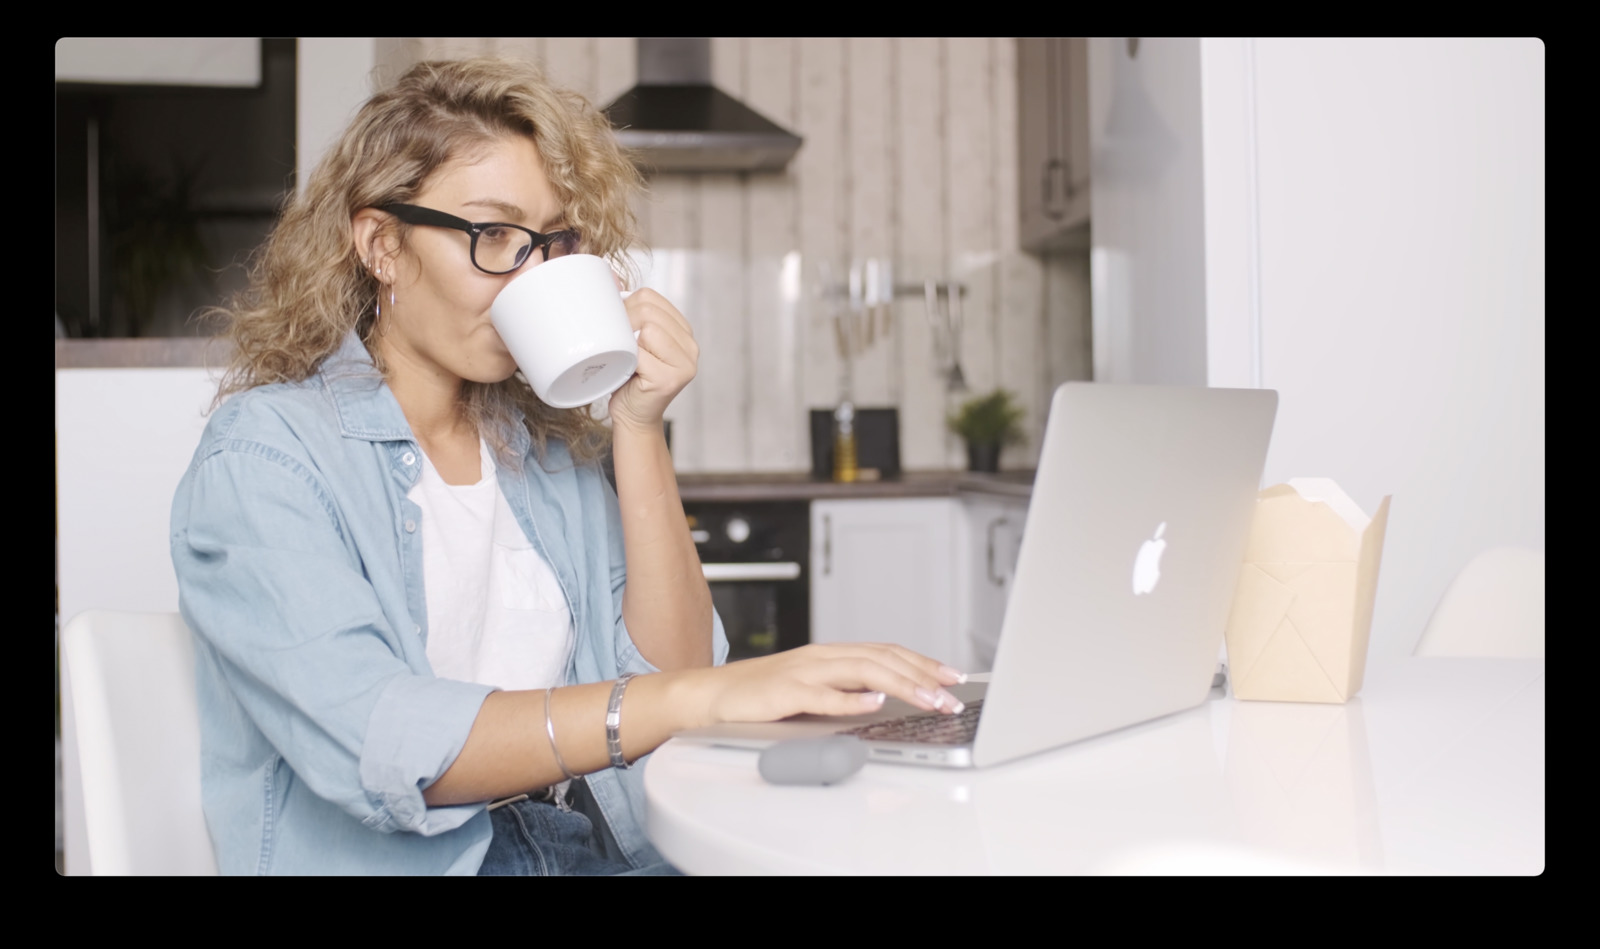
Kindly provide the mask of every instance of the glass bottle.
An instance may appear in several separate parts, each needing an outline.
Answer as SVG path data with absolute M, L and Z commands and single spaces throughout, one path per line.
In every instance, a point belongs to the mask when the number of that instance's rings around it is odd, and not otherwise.
M 847 401 L 840 404 L 835 413 L 835 433 L 833 478 L 839 482 L 853 482 L 857 480 L 857 444 L 853 426 L 854 407 L 851 402 Z

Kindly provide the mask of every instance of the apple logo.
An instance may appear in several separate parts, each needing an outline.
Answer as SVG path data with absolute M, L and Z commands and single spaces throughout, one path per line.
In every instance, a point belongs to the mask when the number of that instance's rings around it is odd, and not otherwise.
M 1167 523 L 1162 521 L 1156 529 L 1151 540 L 1145 541 L 1139 549 L 1134 566 L 1132 584 L 1134 595 L 1149 594 L 1155 588 L 1160 576 L 1160 560 L 1167 545 L 1166 541 L 1161 539 Z

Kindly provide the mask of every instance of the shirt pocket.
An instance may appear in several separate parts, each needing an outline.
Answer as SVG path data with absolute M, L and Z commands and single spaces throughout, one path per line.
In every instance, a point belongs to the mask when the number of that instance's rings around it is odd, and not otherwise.
M 507 610 L 535 610 L 543 612 L 560 612 L 566 610 L 565 602 L 553 575 L 534 547 L 510 547 L 496 543 L 493 550 L 495 576 L 500 590 L 501 605 Z

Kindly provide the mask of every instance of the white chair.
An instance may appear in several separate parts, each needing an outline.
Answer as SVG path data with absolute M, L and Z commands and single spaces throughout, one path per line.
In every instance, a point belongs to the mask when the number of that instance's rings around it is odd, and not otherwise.
M 201 809 L 199 724 L 192 638 L 179 614 L 88 610 L 68 621 L 61 637 L 63 673 L 68 682 L 63 727 L 74 731 L 80 786 L 70 781 L 63 793 L 81 795 L 89 871 L 97 875 L 209 875 L 218 873 L 213 850 Z M 85 872 L 70 863 L 68 873 Z
M 1545 553 L 1520 547 L 1499 547 L 1482 552 L 1465 566 L 1443 594 L 1413 653 L 1418 656 L 1544 657 Z

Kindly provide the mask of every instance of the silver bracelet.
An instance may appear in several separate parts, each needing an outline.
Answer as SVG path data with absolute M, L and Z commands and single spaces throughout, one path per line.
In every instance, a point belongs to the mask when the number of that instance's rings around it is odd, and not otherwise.
M 618 769 L 627 769 L 631 767 L 623 755 L 620 736 L 620 712 L 623 695 L 628 683 L 637 674 L 630 672 L 622 675 L 617 679 L 612 689 L 605 721 L 606 729 L 606 744 L 612 766 Z
M 568 781 L 574 780 L 576 776 L 566 766 L 557 746 L 555 737 L 551 712 L 551 697 L 556 689 L 552 687 L 546 690 L 544 701 L 544 722 L 546 731 L 555 760 Z

